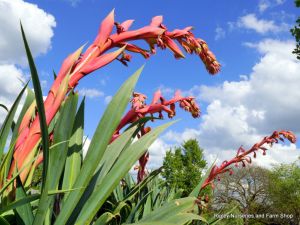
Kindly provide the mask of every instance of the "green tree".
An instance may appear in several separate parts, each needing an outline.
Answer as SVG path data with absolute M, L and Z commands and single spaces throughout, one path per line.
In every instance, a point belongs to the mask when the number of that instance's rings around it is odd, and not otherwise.
M 293 53 L 297 55 L 297 59 L 299 59 L 300 61 L 300 17 L 298 17 L 298 19 L 296 21 L 296 25 L 291 30 L 292 35 L 295 37 L 296 43 L 296 47 L 293 52 Z M 300 7 L 300 0 L 295 0 L 296 7 Z
M 183 196 L 187 196 L 193 189 L 197 185 L 201 178 L 202 170 L 206 167 L 207 163 L 203 157 L 203 151 L 200 147 L 198 142 L 196 139 L 192 139 L 185 142 L 179 147 L 175 147 L 175 150 L 170 149 L 166 154 L 163 164 L 164 169 L 163 170 L 162 175 L 165 179 L 166 183 L 169 188 L 182 189 L 183 191 Z
M 270 179 L 269 190 L 268 190 L 272 207 L 272 212 L 278 214 L 282 214 L 291 215 L 291 218 L 276 219 L 276 222 L 280 222 L 280 224 L 300 224 L 300 159 L 296 162 L 291 164 L 283 164 L 279 166 L 274 167 L 270 175 Z

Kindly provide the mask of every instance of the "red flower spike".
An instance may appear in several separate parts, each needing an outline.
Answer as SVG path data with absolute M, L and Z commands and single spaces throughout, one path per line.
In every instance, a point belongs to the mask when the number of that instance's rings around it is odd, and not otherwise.
M 211 171 L 210 174 L 206 180 L 204 181 L 200 191 L 204 189 L 206 186 L 211 185 L 213 188 L 213 183 L 214 179 L 219 177 L 219 175 L 229 171 L 230 176 L 233 172 L 230 166 L 234 164 L 237 168 L 238 167 L 238 163 L 242 163 L 242 167 L 246 167 L 246 162 L 251 164 L 252 160 L 249 154 L 253 153 L 255 159 L 256 155 L 256 151 L 260 148 L 263 152 L 263 156 L 264 154 L 265 156 L 267 148 L 261 147 L 265 144 L 271 144 L 278 141 L 278 139 L 283 138 L 288 139 L 291 143 L 295 143 L 296 141 L 296 137 L 291 131 L 287 131 L 281 130 L 283 131 L 275 131 L 271 136 L 265 137 L 259 142 L 255 144 L 248 150 L 243 150 L 243 152 L 241 152 L 241 146 L 237 151 L 237 153 L 235 157 L 230 160 L 226 161 L 223 162 L 220 167 L 214 166 Z
M 197 105 L 194 101 L 194 97 L 185 97 L 181 96 L 179 91 L 176 91 L 175 95 L 171 100 L 166 100 L 162 95 L 160 89 L 154 93 L 152 102 L 148 106 L 145 102 L 147 98 L 144 94 L 136 92 L 133 93 L 131 101 L 130 101 L 132 105 L 130 110 L 125 114 L 113 135 L 111 142 L 120 136 L 120 132 L 124 127 L 133 123 L 149 114 L 153 117 L 153 114 L 158 113 L 158 116 L 161 120 L 163 117 L 163 112 L 167 113 L 169 118 L 175 117 L 176 102 L 185 102 L 186 110 L 190 112 L 194 118 L 198 117 L 200 111 Z M 140 167 L 138 175 L 138 179 L 140 182 L 143 178 L 146 172 L 143 172 L 148 161 L 149 155 L 145 155 L 140 158 Z M 145 134 L 150 131 L 150 127 L 145 127 L 144 123 L 140 134 L 138 134 L 138 139 Z M 145 160 L 141 158 L 146 157 Z

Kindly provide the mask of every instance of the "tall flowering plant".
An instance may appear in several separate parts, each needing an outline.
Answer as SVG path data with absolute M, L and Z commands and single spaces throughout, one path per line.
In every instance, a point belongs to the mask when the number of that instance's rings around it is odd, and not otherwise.
M 129 30 L 134 20 L 129 20 L 119 23 L 114 20 L 114 10 L 101 23 L 98 34 L 93 43 L 84 51 L 82 46 L 64 60 L 55 80 L 45 100 L 43 98 L 37 73 L 23 29 L 22 33 L 33 81 L 34 93 L 28 88 L 26 99 L 18 120 L 14 124 L 14 118 L 21 96 L 26 91 L 27 84 L 23 89 L 9 111 L 0 131 L 0 146 L 1 154 L 11 129 L 13 131 L 9 150 L 3 157 L 0 168 L 0 223 L 9 224 L 8 220 L 15 224 L 53 224 L 57 225 L 72 224 L 114 224 L 123 222 L 127 224 L 186 224 L 196 220 L 208 223 L 195 209 L 204 188 L 211 184 L 222 173 L 229 172 L 232 164 L 245 164 L 252 161 L 249 155 L 259 150 L 266 151 L 264 144 L 271 144 L 285 138 L 294 143 L 296 139 L 293 133 L 288 131 L 275 132 L 248 150 L 240 148 L 234 159 L 223 162 L 221 166 L 213 166 L 207 175 L 186 199 L 166 192 L 162 197 L 156 187 L 156 195 L 151 196 L 150 183 L 160 171 L 155 171 L 147 176 L 146 165 L 149 160 L 148 148 L 155 140 L 171 123 L 165 124 L 152 129 L 148 122 L 163 118 L 165 113 L 170 119 L 175 116 L 177 106 L 188 112 L 195 118 L 200 117 L 200 110 L 193 96 L 182 96 L 178 90 L 171 99 L 166 99 L 160 91 L 155 92 L 151 103 L 146 102 L 146 95 L 134 91 L 134 87 L 142 70 L 142 67 L 122 85 L 107 107 L 96 129 L 85 158 L 82 157 L 84 140 L 84 99 L 78 107 L 78 95 L 75 89 L 82 78 L 116 60 L 127 66 L 132 57 L 131 53 L 139 53 L 146 59 L 155 54 L 157 49 L 170 49 L 176 59 L 185 58 L 182 49 L 187 53 L 196 55 L 201 59 L 209 73 L 213 75 L 219 72 L 220 65 L 204 40 L 195 37 L 191 27 L 169 31 L 163 23 L 162 15 L 154 17 L 149 25 L 135 30 Z M 36 167 L 43 162 L 42 187 L 33 194 L 28 190 L 33 189 L 32 182 Z M 128 180 L 126 175 L 137 161 L 139 161 L 137 183 L 129 188 L 125 184 Z M 143 39 L 149 46 L 149 50 L 144 49 L 132 42 Z M 113 210 L 107 210 L 107 205 L 113 206 L 112 199 L 118 200 Z M 125 113 L 129 100 L 132 107 Z
M 220 65 L 217 61 L 214 55 L 209 49 L 205 41 L 199 38 L 196 38 L 192 32 L 192 27 L 187 27 L 183 29 L 176 29 L 170 32 L 166 26 L 162 24 L 163 20 L 162 16 L 158 16 L 154 17 L 149 25 L 136 30 L 129 30 L 134 20 L 127 20 L 122 23 L 115 22 L 114 17 L 114 10 L 101 23 L 98 34 L 93 43 L 83 53 L 83 47 L 80 48 L 65 59 L 44 103 L 47 125 L 49 125 L 57 113 L 67 94 L 76 87 L 81 79 L 96 70 L 99 69 L 117 59 L 125 65 L 131 60 L 131 56 L 128 52 L 140 54 L 147 58 L 156 53 L 156 48 L 164 49 L 169 48 L 174 54 L 175 58 L 184 58 L 184 54 L 179 47 L 180 44 L 188 54 L 195 54 L 199 56 L 210 74 L 216 74 L 220 69 Z M 21 169 L 23 165 L 29 162 L 35 154 L 32 153 L 38 144 L 41 137 L 39 117 L 36 113 L 36 104 L 33 102 L 25 114 L 19 128 L 17 141 L 14 150 L 13 161 L 7 177 L 11 178 L 16 168 Z M 149 45 L 151 50 L 146 50 L 130 42 L 136 40 L 145 40 Z M 21 180 L 25 180 L 28 175 L 28 168 L 21 173 Z M 108 52 L 112 48 L 118 48 L 116 51 Z

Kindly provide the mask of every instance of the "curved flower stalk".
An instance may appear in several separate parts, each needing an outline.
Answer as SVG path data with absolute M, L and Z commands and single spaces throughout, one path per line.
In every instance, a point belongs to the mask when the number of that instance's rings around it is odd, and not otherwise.
M 214 188 L 214 184 L 213 183 L 215 179 L 221 180 L 220 179 L 219 175 L 228 172 L 230 175 L 233 174 L 233 170 L 229 167 L 234 164 L 237 168 L 241 163 L 242 167 L 245 167 L 247 163 L 251 164 L 252 160 L 250 154 L 253 154 L 253 157 L 256 158 L 257 151 L 262 151 L 262 155 L 266 155 L 267 148 L 265 146 L 267 143 L 271 148 L 273 144 L 279 142 L 279 140 L 283 142 L 285 138 L 286 139 L 292 143 L 296 143 L 296 137 L 291 131 L 287 131 L 284 130 L 280 131 L 274 131 L 272 135 L 264 137 L 261 141 L 255 144 L 248 150 L 246 150 L 242 147 L 239 148 L 235 157 L 232 159 L 228 161 L 227 160 L 223 161 L 221 165 L 219 166 L 213 166 L 211 170 L 209 175 L 202 185 L 200 190 L 202 190 L 209 185 L 213 188 Z
M 101 23 L 97 37 L 84 53 L 82 54 L 83 46 L 73 53 L 68 56 L 64 61 L 60 70 L 52 86 L 44 103 L 46 115 L 46 122 L 49 125 L 58 111 L 68 92 L 76 87 L 79 81 L 85 76 L 117 59 L 125 65 L 131 60 L 131 56 L 127 52 L 138 53 L 147 58 L 156 52 L 157 47 L 163 49 L 169 48 L 174 54 L 175 58 L 183 58 L 184 56 L 178 45 L 181 45 L 188 54 L 195 54 L 199 56 L 210 74 L 216 74 L 220 69 L 220 65 L 217 61 L 214 55 L 209 49 L 205 41 L 199 38 L 196 38 L 192 32 L 192 27 L 170 31 L 162 24 L 163 16 L 158 16 L 154 17 L 149 25 L 135 30 L 129 30 L 134 20 L 127 20 L 122 23 L 115 22 L 114 17 L 114 10 Z M 41 137 L 39 123 L 39 117 L 37 116 L 34 103 L 32 103 L 22 121 L 14 151 L 14 159 L 11 165 L 8 177 L 11 177 L 17 162 L 17 168 L 20 168 L 33 157 L 33 149 L 37 148 Z M 130 42 L 135 40 L 144 40 L 150 45 L 150 50 L 146 50 Z M 27 175 L 25 169 L 20 178 L 24 181 Z M 106 52 L 113 48 L 118 48 L 115 52 Z M 116 26 L 116 33 L 112 32 Z
M 160 89 L 154 93 L 152 102 L 150 104 L 146 104 L 147 96 L 143 94 L 135 92 L 133 93 L 133 97 L 131 101 L 132 105 L 131 108 L 122 119 L 113 136 L 111 141 L 113 141 L 120 136 L 120 130 L 126 126 L 135 122 L 142 118 L 146 117 L 148 115 L 152 116 L 157 113 L 159 118 L 162 119 L 163 117 L 163 113 L 167 113 L 169 118 L 173 118 L 176 114 L 176 103 L 178 103 L 180 107 L 191 114 L 193 118 L 198 118 L 200 115 L 200 110 L 197 104 L 192 96 L 187 97 L 183 97 L 180 93 L 180 91 L 176 91 L 174 96 L 171 100 L 166 100 L 162 95 Z M 146 152 L 139 160 L 139 166 L 135 167 L 138 169 L 138 174 L 137 178 L 138 182 L 142 181 L 145 175 L 145 169 L 146 165 L 149 160 L 149 152 Z M 145 127 L 145 122 L 141 128 L 140 134 L 138 134 L 138 138 L 139 138 L 149 132 L 152 129 L 149 127 Z

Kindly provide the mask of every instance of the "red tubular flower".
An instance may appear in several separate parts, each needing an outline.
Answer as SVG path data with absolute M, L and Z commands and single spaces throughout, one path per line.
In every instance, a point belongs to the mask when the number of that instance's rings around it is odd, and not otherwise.
M 163 49 L 167 47 L 173 52 L 176 58 L 182 58 L 183 55 L 176 42 L 180 45 L 190 54 L 196 54 L 201 58 L 209 73 L 214 74 L 220 71 L 220 65 L 203 40 L 195 38 L 190 27 L 181 30 L 177 29 L 171 32 L 162 24 L 163 16 L 154 17 L 149 25 L 135 30 L 129 30 L 134 20 L 127 20 L 121 24 L 114 21 L 114 9 L 101 23 L 98 34 L 93 43 L 82 53 L 83 46 L 65 59 L 44 103 L 46 115 L 46 121 L 48 126 L 58 111 L 68 92 L 76 87 L 80 79 L 98 69 L 117 59 L 127 66 L 127 62 L 131 59 L 130 55 L 123 53 L 126 51 L 142 54 L 146 59 L 155 52 L 157 46 Z M 25 161 L 31 161 L 33 150 L 40 141 L 40 133 L 39 118 L 34 110 L 35 106 L 31 106 L 22 120 L 18 136 L 17 143 L 15 146 L 13 160 L 8 176 L 9 179 L 15 169 L 16 160 L 18 163 L 18 170 L 20 170 Z M 162 111 L 167 112 L 169 117 L 175 116 L 175 109 L 171 102 L 167 106 L 164 104 L 151 106 L 142 109 L 138 112 L 132 111 L 127 115 L 128 119 L 125 123 L 135 119 L 137 115 L 142 116 L 148 113 L 159 113 L 162 117 Z M 195 117 L 199 117 L 199 112 L 193 102 L 192 98 L 184 98 L 180 104 Z M 128 42 L 135 40 L 143 40 L 150 44 L 150 51 Z M 21 175 L 21 180 L 24 181 L 28 175 L 25 169 Z M 106 52 L 114 48 L 119 48 L 113 52 Z M 113 138 L 118 137 L 115 133 Z M 113 31 L 116 25 L 116 32 Z M 121 55 L 121 59 L 117 58 Z
M 213 189 L 213 181 L 217 178 L 218 178 L 220 174 L 227 172 L 231 175 L 234 171 L 229 167 L 232 165 L 238 166 L 238 164 L 242 164 L 243 167 L 245 167 L 247 163 L 251 164 L 252 160 L 250 154 L 254 153 L 254 158 L 256 158 L 256 152 L 260 150 L 262 151 L 263 155 L 266 155 L 267 148 L 263 145 L 267 144 L 271 146 L 275 143 L 279 143 L 279 140 L 284 141 L 284 138 L 289 140 L 292 144 L 296 142 L 296 137 L 291 131 L 287 131 L 284 130 L 280 131 L 276 131 L 270 136 L 265 137 L 259 142 L 255 144 L 248 150 L 246 150 L 242 147 L 239 148 L 235 157 L 232 159 L 228 161 L 223 161 L 221 165 L 219 166 L 214 165 L 208 177 L 204 182 L 201 188 L 202 191 L 206 186 L 211 185 Z

